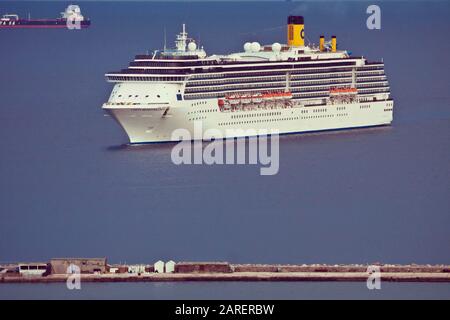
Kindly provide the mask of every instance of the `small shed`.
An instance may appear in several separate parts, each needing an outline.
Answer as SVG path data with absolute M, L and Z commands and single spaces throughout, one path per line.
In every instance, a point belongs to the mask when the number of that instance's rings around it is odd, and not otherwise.
M 133 274 L 142 274 L 146 272 L 145 267 L 147 266 L 143 265 L 129 265 L 128 268 L 128 273 Z
M 165 272 L 168 273 L 174 273 L 175 271 L 175 265 L 176 265 L 174 261 L 170 260 L 171 261 L 166 262 L 165 267 Z
M 160 260 L 155 263 L 154 264 L 154 272 L 157 273 L 164 273 L 164 262 Z
M 19 273 L 24 276 L 42 276 L 46 274 L 49 268 L 47 263 L 23 263 L 19 264 Z

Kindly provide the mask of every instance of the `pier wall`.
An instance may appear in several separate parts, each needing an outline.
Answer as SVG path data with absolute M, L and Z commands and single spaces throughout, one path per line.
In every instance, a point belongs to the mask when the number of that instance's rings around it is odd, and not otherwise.
M 17 272 L 17 267 L 13 265 L 0 266 L 0 283 L 38 283 L 65 282 L 70 275 L 66 273 L 69 263 L 80 263 L 82 267 L 80 277 L 82 281 L 93 282 L 184 281 L 366 281 L 369 276 L 368 265 L 329 265 L 315 264 L 311 265 L 253 264 L 231 264 L 227 262 L 181 262 L 175 263 L 171 261 L 165 264 L 173 266 L 169 270 L 155 272 L 154 266 L 145 264 L 135 265 L 106 265 L 106 259 L 69 259 L 51 259 L 51 273 L 42 276 L 34 275 L 24 275 Z M 385 281 L 425 282 L 450 282 L 450 265 L 415 265 L 371 264 L 380 267 L 381 279 Z M 143 270 L 138 272 L 132 270 Z

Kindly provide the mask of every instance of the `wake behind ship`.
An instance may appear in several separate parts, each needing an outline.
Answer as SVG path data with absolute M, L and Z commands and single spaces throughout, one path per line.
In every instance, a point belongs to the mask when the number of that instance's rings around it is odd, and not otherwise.
M 79 6 L 75 5 L 69 5 L 64 12 L 62 12 L 60 18 L 52 19 L 33 19 L 29 18 L 27 19 L 21 18 L 16 14 L 5 14 L 0 20 L 0 28 L 9 28 L 7 29 L 16 28 L 75 28 L 77 25 L 80 28 L 86 28 L 90 26 L 91 22 L 90 20 L 84 17 L 81 13 Z
M 207 55 L 203 47 L 198 48 L 195 40 L 188 38 L 184 24 L 182 32 L 176 38 L 174 50 L 155 51 L 150 55 L 137 55 L 126 70 L 106 73 L 106 80 L 115 84 L 108 101 L 103 106 L 117 121 L 126 132 L 131 143 L 178 141 L 172 134 L 174 130 L 181 128 L 188 130 L 194 138 L 194 125 L 200 122 L 203 132 L 209 129 L 219 130 L 225 138 L 252 136 L 258 130 L 275 131 L 282 134 L 388 125 L 393 121 L 393 104 L 383 62 L 370 62 L 363 57 L 353 57 L 346 50 L 337 50 L 337 40 L 334 35 L 329 42 L 322 35 L 318 46 L 304 44 L 304 18 L 300 16 L 288 16 L 287 44 L 276 43 L 262 46 L 257 42 L 245 43 L 243 52 L 226 55 Z

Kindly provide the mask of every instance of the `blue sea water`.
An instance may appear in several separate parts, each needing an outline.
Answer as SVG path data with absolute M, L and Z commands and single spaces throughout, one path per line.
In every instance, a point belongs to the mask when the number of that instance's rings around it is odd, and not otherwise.
M 379 2 L 382 12 L 382 30 L 366 29 L 367 2 L 321 2 L 80 2 L 82 13 L 92 19 L 92 27 L 81 31 L 55 30 L 0 30 L 0 136 L 0 261 L 46 261 L 53 257 L 80 256 L 107 256 L 110 262 L 151 263 L 159 259 L 181 261 L 228 261 L 236 263 L 426 263 L 450 263 L 450 112 L 449 23 L 450 3 L 446 1 L 416 2 L 389 1 Z M 393 126 L 386 128 L 284 136 L 280 138 L 280 170 L 276 176 L 259 176 L 259 166 L 175 165 L 170 161 L 171 144 L 126 147 L 127 138 L 118 125 L 100 109 L 113 87 L 103 79 L 106 72 L 125 68 L 134 55 L 163 46 L 165 28 L 168 45 L 185 22 L 190 35 L 198 39 L 209 54 L 239 51 L 245 41 L 283 42 L 285 38 L 285 21 L 288 14 L 305 15 L 306 38 L 318 44 L 319 35 L 337 35 L 339 46 L 371 60 L 384 60 L 395 104 Z M 364 284 L 286 284 L 137 284 L 85 285 L 84 297 L 111 297 L 108 288 L 120 288 L 118 295 L 131 297 L 153 289 L 146 297 L 203 297 L 210 291 L 217 291 L 217 297 L 257 297 L 263 286 L 268 297 L 285 297 L 298 290 L 292 297 L 350 297 L 359 296 L 371 298 Z M 0 1 L 0 13 L 15 12 L 22 16 L 56 17 L 69 2 L 24 2 Z M 383 297 L 449 297 L 450 285 L 432 284 L 386 284 Z M 0 298 L 23 298 L 43 294 L 49 297 L 68 297 L 58 285 L 0 285 Z
M 334 282 L 201 282 L 188 282 L 166 283 L 91 283 L 81 284 L 81 290 L 68 290 L 65 284 L 1 284 L 0 289 L 0 299 L 69 299 L 136 299 L 141 300 L 146 299 L 195 300 L 199 299 L 208 300 L 244 299 L 267 300 L 318 299 L 362 299 L 366 300 L 391 299 L 450 299 L 450 292 L 448 284 L 442 283 L 425 284 L 415 283 L 381 283 L 381 290 L 368 290 L 365 283 L 352 282 L 348 283 Z

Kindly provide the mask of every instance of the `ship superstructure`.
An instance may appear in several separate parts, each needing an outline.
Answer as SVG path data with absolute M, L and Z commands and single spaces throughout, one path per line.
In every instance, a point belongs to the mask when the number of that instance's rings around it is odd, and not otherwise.
M 183 30 L 177 37 L 174 50 L 156 51 L 148 55 L 137 55 L 127 68 L 117 72 L 106 73 L 107 81 L 116 83 L 108 101 L 103 106 L 119 123 L 128 135 L 131 143 L 173 141 L 172 132 L 176 129 L 183 128 L 193 132 L 195 123 L 201 121 L 203 130 L 219 129 L 225 137 L 248 136 L 246 129 L 277 131 L 281 133 L 291 133 L 385 125 L 391 124 L 393 117 L 393 104 L 383 62 L 370 62 L 363 57 L 353 57 L 346 50 L 337 50 L 337 40 L 334 35 L 327 43 L 322 35 L 318 47 L 304 44 L 304 19 L 300 16 L 289 16 L 287 28 L 287 44 L 276 43 L 263 46 L 256 42 L 245 43 L 243 52 L 221 55 L 207 55 L 203 47 L 199 48 L 194 40 L 189 38 L 183 24 Z M 228 129 L 242 129 L 241 133 L 230 133 Z

